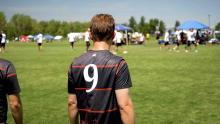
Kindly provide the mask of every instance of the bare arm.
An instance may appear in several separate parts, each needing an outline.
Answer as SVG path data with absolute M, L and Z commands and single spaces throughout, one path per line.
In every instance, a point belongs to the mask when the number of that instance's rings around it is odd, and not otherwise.
M 9 103 L 12 114 L 13 117 L 16 124 L 23 124 L 23 117 L 22 104 L 20 98 L 20 97 L 17 93 L 16 95 L 14 94 L 12 95 L 8 95 Z
M 76 95 L 72 94 L 69 94 L 68 99 L 68 110 L 70 122 L 70 124 L 79 124 L 78 115 L 77 100 Z
M 122 89 L 116 90 L 116 94 L 117 100 L 119 107 L 122 120 L 124 124 L 134 124 L 135 122 L 135 116 L 133 106 L 131 99 L 129 95 L 129 90 L 128 88 L 126 89 Z

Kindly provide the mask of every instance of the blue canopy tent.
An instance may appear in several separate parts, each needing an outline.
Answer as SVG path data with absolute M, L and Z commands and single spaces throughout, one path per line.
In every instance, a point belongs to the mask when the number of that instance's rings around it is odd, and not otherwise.
M 125 31 L 126 35 L 127 36 L 129 36 L 128 35 L 128 31 L 132 31 L 132 28 L 126 26 L 121 24 L 115 26 L 115 30 L 120 31 Z M 126 43 L 128 46 L 128 41 L 129 43 L 128 38 L 128 37 L 127 38 L 126 36 Z
M 182 24 L 176 28 L 182 30 L 197 29 L 206 29 L 210 28 L 206 25 L 202 23 L 196 21 L 190 20 L 192 21 L 187 21 Z
M 131 31 L 133 29 L 131 28 L 126 26 L 119 24 L 121 25 L 116 25 L 115 28 L 115 30 L 122 31 Z
M 51 41 L 55 38 L 51 35 L 47 34 L 48 35 L 44 35 L 44 39 L 49 40 L 47 41 Z

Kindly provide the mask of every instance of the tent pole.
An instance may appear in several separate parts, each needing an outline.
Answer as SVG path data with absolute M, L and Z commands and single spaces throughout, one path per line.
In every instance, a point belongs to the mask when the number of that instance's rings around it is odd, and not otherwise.
M 128 34 L 127 30 L 125 30 L 126 36 L 126 45 L 128 45 Z

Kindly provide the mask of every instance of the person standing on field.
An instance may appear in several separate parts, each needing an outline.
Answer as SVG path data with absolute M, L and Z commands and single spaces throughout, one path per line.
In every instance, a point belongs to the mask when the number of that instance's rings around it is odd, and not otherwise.
M 11 110 L 12 115 L 16 124 L 22 124 L 23 122 L 23 116 L 21 100 L 19 95 L 20 91 L 19 82 L 18 84 L 17 76 L 15 68 L 12 63 L 6 60 L 0 58 L 0 124 L 7 124 L 7 119 L 8 103 L 9 101 L 9 106 Z
M 135 118 L 133 106 L 129 91 L 130 87 L 132 87 L 132 84 L 129 71 L 128 66 L 125 60 L 121 57 L 115 55 L 110 52 L 110 47 L 115 34 L 114 31 L 115 27 L 115 23 L 113 17 L 107 14 L 97 14 L 92 18 L 90 26 L 90 37 L 94 44 L 93 49 L 82 55 L 74 60 L 70 66 L 68 73 L 68 108 L 70 123 L 72 124 L 79 123 L 77 115 L 79 115 L 81 124 L 135 124 Z
M 197 48 L 196 39 L 196 30 L 190 29 L 187 33 L 187 43 L 185 48 L 185 52 L 189 52 L 187 51 L 191 50 L 191 44 L 193 44 L 195 48 L 195 52 L 198 52 Z
M 38 51 L 41 51 L 43 42 L 43 36 L 40 32 L 37 36 L 37 39 Z
M 90 46 L 90 35 L 89 37 L 90 33 L 89 35 L 89 29 L 85 32 L 85 37 L 86 47 L 86 51 L 87 53 Z
M 70 33 L 67 35 L 68 41 L 69 39 L 70 46 L 73 50 L 74 47 L 75 37 L 75 34 L 74 33 Z
M 176 43 L 175 47 L 172 49 L 174 50 L 178 52 L 179 52 L 179 48 L 181 41 L 181 34 L 180 36 L 181 31 L 178 29 L 177 28 L 175 32 L 176 40 L 177 40 Z
M 2 46 L 1 42 L 2 38 L 2 33 L 0 33 L 0 53 L 2 50 Z
M 6 34 L 2 31 L 1 30 L 0 39 L 0 52 L 4 52 L 5 51 L 6 41 Z
M 123 40 L 123 36 L 122 32 L 120 32 L 116 30 L 115 31 L 115 41 L 116 45 L 115 43 L 116 48 L 116 52 L 120 51 L 119 50 L 119 48 L 120 46 L 124 54 L 127 54 L 129 52 L 125 50 L 124 50 L 122 46 L 123 45 L 123 41 L 121 40 Z
M 167 49 L 170 50 L 170 37 L 171 31 L 169 30 L 165 32 L 164 39 L 164 43 L 165 41 L 164 46 L 169 48 Z

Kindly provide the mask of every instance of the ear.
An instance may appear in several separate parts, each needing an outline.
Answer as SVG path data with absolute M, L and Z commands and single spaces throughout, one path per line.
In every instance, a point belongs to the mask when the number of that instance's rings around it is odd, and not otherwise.
M 112 34 L 112 39 L 114 39 L 115 35 L 116 35 L 115 30 Z

